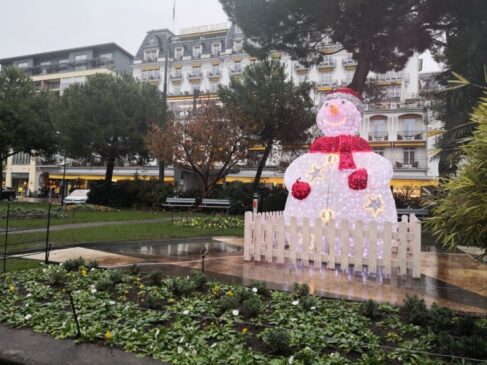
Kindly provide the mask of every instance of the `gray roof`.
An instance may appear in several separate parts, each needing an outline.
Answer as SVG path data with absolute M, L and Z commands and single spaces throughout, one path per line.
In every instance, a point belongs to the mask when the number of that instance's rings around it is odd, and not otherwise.
M 125 54 L 128 58 L 133 59 L 133 55 L 112 41 L 111 43 L 106 43 L 86 46 L 53 51 L 31 54 L 18 56 L 0 59 L 0 64 L 9 64 L 14 61 L 24 59 L 38 57 L 51 57 L 67 53 L 80 51 L 85 50 L 101 50 L 116 49 L 120 51 Z

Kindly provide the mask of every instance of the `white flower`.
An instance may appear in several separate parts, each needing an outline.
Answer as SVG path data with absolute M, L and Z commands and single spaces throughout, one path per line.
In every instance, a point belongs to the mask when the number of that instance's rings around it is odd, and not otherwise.
M 26 298 L 28 298 L 32 296 L 31 292 L 30 294 L 29 292 L 26 296 Z
M 29 303 L 27 303 L 26 302 L 25 307 L 28 307 L 29 305 Z
M 193 349 L 192 351 L 192 355 L 195 356 L 197 355 L 197 353 L 196 349 Z
M 313 306 L 309 309 L 314 310 L 317 308 L 314 306 Z
M 288 364 L 292 364 L 294 360 L 294 356 L 290 356 L 288 360 Z
M 111 300 L 109 302 L 110 305 L 114 305 L 115 303 L 115 301 Z
M 255 287 L 253 287 L 252 290 L 255 294 L 256 293 L 258 292 L 258 289 Z
M 232 314 L 235 316 L 238 316 L 239 312 L 236 308 L 235 310 L 232 310 Z
M 31 314 L 27 314 L 24 318 L 26 319 L 24 320 L 28 320 L 33 316 Z
M 137 329 L 135 328 L 133 328 L 131 332 L 133 333 L 137 333 Z
M 94 294 L 98 291 L 94 288 L 93 288 L 90 290 L 92 294 Z
M 299 300 L 294 300 L 292 303 L 293 306 L 295 306 L 299 304 Z
M 188 315 L 189 314 L 189 310 L 184 310 L 183 313 L 184 315 Z
M 209 347 L 213 348 L 217 346 L 217 342 L 214 343 Z
M 297 320 L 296 318 L 290 318 L 290 321 L 294 321 L 293 322 Z
M 178 345 L 177 352 L 179 354 L 181 354 L 183 352 L 183 348 L 179 346 Z
M 60 261 L 59 266 L 63 266 L 64 264 L 65 263 L 61 262 Z
M 179 341 L 179 343 L 182 343 L 184 341 L 184 337 L 181 337 Z
M 94 267 L 90 269 L 91 272 L 95 271 L 95 268 Z
M 155 333 L 155 337 L 157 337 L 159 335 L 160 331 L 158 328 Z

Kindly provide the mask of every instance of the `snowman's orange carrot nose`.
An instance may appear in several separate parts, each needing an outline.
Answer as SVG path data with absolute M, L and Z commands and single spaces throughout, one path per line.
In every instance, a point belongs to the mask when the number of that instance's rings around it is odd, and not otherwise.
M 335 105 L 331 104 L 329 107 L 329 111 L 332 116 L 335 116 L 339 114 L 339 110 Z

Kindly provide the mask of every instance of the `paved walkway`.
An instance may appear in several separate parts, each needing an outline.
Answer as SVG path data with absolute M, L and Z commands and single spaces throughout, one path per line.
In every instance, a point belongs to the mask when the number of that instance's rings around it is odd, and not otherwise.
M 81 223 L 63 224 L 50 226 L 50 232 L 67 230 L 72 229 L 87 228 L 104 226 L 119 225 L 137 224 L 148 223 L 167 222 L 171 221 L 171 217 L 166 217 L 164 218 L 155 218 L 140 220 L 114 221 L 89 222 Z M 41 228 L 25 229 L 15 229 L 9 230 L 8 234 L 16 234 L 33 233 L 46 232 L 46 227 Z M 6 231 L 0 231 L 1 233 Z
M 167 364 L 160 361 L 148 358 L 137 359 L 134 354 L 115 348 L 111 348 L 93 344 L 75 344 L 74 340 L 57 340 L 46 334 L 35 333 L 28 329 L 12 329 L 0 323 L 0 364 L 44 365 L 52 365 L 56 364 L 63 365 L 156 365 Z

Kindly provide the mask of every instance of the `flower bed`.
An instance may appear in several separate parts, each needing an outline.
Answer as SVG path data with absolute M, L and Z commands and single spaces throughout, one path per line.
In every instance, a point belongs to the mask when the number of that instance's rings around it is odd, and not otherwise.
M 233 228 L 244 229 L 244 221 L 240 218 L 229 216 L 224 216 L 216 215 L 218 216 L 200 217 L 193 218 L 187 222 L 183 221 L 177 223 L 186 226 L 198 228 L 211 229 L 229 229 Z
M 268 290 L 262 283 L 254 283 L 249 287 L 208 282 L 205 276 L 198 272 L 184 278 L 167 278 L 156 272 L 141 277 L 135 269 L 130 272 L 100 270 L 94 265 L 77 267 L 76 263 L 70 261 L 69 265 L 47 266 L 0 276 L 0 321 L 14 327 L 32 327 L 34 331 L 48 333 L 57 338 L 74 338 L 77 332 L 67 292 L 71 291 L 77 308 L 83 341 L 119 347 L 125 350 L 167 361 L 172 364 L 396 364 L 408 363 L 435 364 L 452 359 L 425 354 L 431 352 L 478 358 L 486 357 L 486 319 L 454 314 L 445 308 L 435 307 L 427 309 L 421 300 L 410 298 L 402 308 L 371 302 L 361 303 L 320 298 L 309 295 L 307 285 L 297 285 L 293 293 Z

